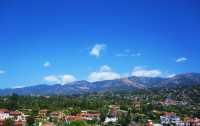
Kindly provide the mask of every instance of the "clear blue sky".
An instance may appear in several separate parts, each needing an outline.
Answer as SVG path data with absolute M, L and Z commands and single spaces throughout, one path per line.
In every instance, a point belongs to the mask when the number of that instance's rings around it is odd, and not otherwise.
M 75 80 L 88 80 L 89 76 L 98 76 L 110 76 L 119 77 L 134 75 L 140 73 L 148 75 L 158 72 L 156 75 L 161 76 L 169 76 L 167 75 L 189 72 L 200 72 L 200 2 L 199 0 L 103 0 L 7 0 L 0 0 L 0 88 L 34 85 L 44 83 L 48 83 L 47 80 L 51 80 L 55 82 L 67 75 L 65 81 L 69 79 Z M 96 46 L 98 55 L 94 51 L 92 54 L 92 50 Z

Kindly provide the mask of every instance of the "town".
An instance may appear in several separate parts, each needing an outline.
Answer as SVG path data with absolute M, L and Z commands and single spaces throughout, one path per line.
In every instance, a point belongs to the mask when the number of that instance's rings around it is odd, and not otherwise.
M 159 94 L 163 94 L 160 92 L 152 94 L 148 92 L 142 91 L 140 92 L 134 92 L 133 94 L 127 93 L 109 93 L 98 94 L 94 93 L 82 95 L 68 96 L 19 96 L 15 94 L 8 96 L 4 96 L 0 97 L 1 102 L 0 117 L 0 126 L 163 126 L 167 125 L 186 126 L 200 126 L 199 112 L 198 103 L 190 103 L 190 101 L 185 99 L 181 100 L 177 97 L 169 96 L 158 99 Z
M 71 122 L 82 121 L 88 122 L 88 126 L 90 124 L 94 126 L 94 125 L 98 126 L 98 123 L 100 123 L 100 113 L 93 111 L 87 110 L 83 110 L 79 113 L 75 115 L 69 115 L 61 111 L 58 111 L 50 112 L 46 109 L 43 109 L 39 111 L 37 116 L 35 116 L 31 121 L 30 115 L 26 115 L 22 112 L 18 111 L 10 111 L 7 109 L 0 109 L 0 126 L 8 125 L 19 126 L 35 125 L 42 126 L 67 125 L 66 126 L 70 125 Z M 176 113 L 172 112 L 164 112 L 162 113 L 157 113 L 162 116 L 160 116 L 160 123 L 154 124 L 151 120 L 147 120 L 146 124 L 144 125 L 149 126 L 158 126 L 167 125 L 186 126 L 199 126 L 200 124 L 200 119 L 196 118 L 185 118 L 182 121 L 180 117 L 176 116 Z M 110 105 L 109 107 L 109 111 L 110 115 L 106 117 L 103 123 L 103 125 L 114 124 L 112 125 L 117 124 L 119 115 L 121 113 L 123 113 L 127 115 L 129 113 L 126 111 L 120 110 L 120 107 L 115 105 Z M 131 121 L 130 121 L 128 125 L 129 126 L 136 126 L 135 122 Z
M 200 126 L 200 0 L 0 0 L 0 126 Z

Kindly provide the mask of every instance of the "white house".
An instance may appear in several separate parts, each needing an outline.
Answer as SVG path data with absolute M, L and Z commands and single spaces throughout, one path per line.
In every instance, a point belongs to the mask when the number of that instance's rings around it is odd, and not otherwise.
M 11 111 L 9 114 L 10 118 L 16 119 L 14 120 L 16 121 L 26 121 L 26 117 L 25 117 L 24 113 L 17 111 Z
M 161 116 L 160 115 L 160 120 L 161 124 L 167 124 L 165 125 L 170 124 L 174 124 L 179 125 L 181 122 L 180 118 L 178 116 L 177 117 L 175 113 L 166 113 L 165 115 Z
M 104 122 L 105 123 L 116 123 L 117 122 L 117 118 L 115 117 L 109 117 L 111 118 L 107 117 L 106 118 Z
M 0 120 L 5 120 L 11 117 L 9 115 L 9 110 L 5 109 L 0 109 Z

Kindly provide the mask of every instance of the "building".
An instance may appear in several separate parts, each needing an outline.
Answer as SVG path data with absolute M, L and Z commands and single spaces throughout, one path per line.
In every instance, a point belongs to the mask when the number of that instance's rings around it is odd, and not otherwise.
M 58 112 L 54 111 L 56 112 L 51 112 L 50 115 L 51 118 L 54 119 L 60 119 L 64 118 L 64 113 L 60 112 Z
M 163 101 L 159 102 L 163 105 L 168 106 L 172 105 L 176 105 L 178 103 L 176 101 L 168 97 L 169 98 L 167 98 Z
M 185 125 L 188 126 L 200 126 L 200 119 L 196 118 L 189 118 L 185 120 Z
M 68 122 L 68 123 L 72 121 L 79 120 L 89 121 L 96 120 L 96 121 L 100 120 L 100 114 L 96 113 L 83 113 L 79 114 L 75 116 L 70 116 L 72 115 L 66 116 L 65 117 L 66 122 Z
M 100 114 L 96 113 L 98 114 L 86 113 L 82 113 L 78 115 L 79 117 L 80 115 L 80 118 L 83 118 L 81 119 L 89 121 L 94 120 L 99 120 L 100 118 Z
M 161 124 L 166 125 L 174 124 L 175 125 L 179 125 L 181 122 L 180 118 L 178 116 L 177 117 L 175 113 L 171 112 L 165 112 L 164 115 L 160 116 L 160 120 Z
M 151 121 L 153 120 L 148 120 L 146 124 L 146 126 L 154 126 L 153 122 Z
M 120 109 L 120 107 L 116 105 L 110 105 L 109 108 L 110 108 L 110 112 L 109 112 L 111 117 L 117 117 L 118 113 L 118 112 Z
M 141 102 L 139 101 L 133 101 L 132 105 L 134 109 L 139 110 L 140 110 L 141 106 Z
M 26 118 L 24 114 L 25 113 L 23 113 L 19 111 L 10 111 L 6 109 L 0 109 L 0 126 L 3 126 L 6 120 L 8 119 L 12 119 L 13 121 L 13 125 L 16 126 L 22 126 L 26 124 Z
M 39 115 L 42 117 L 46 117 L 48 112 L 48 110 L 47 109 L 43 109 L 39 111 Z
M 5 109 L 0 109 L 0 120 L 5 120 L 9 118 L 10 114 L 9 115 L 9 110 Z
M 65 116 L 65 121 L 68 123 L 72 122 L 70 121 L 83 120 L 80 116 L 74 116 L 68 115 L 70 116 Z
M 26 117 L 25 117 L 24 113 L 23 113 L 19 111 L 11 111 L 9 114 L 10 118 L 12 118 L 17 121 L 24 121 L 25 122 L 26 121 Z
M 48 110 L 47 109 L 43 109 L 39 111 L 38 116 L 35 117 L 36 119 L 41 120 L 47 120 L 47 119 Z
M 118 119 L 116 118 L 118 117 L 106 117 L 105 121 L 104 122 L 105 124 L 110 123 L 116 123 Z

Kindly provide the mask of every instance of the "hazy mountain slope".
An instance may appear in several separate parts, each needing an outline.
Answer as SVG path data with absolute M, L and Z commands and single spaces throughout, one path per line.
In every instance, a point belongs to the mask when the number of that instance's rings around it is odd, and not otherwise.
M 45 85 L 45 84 L 27 87 L 22 88 L 8 89 L 1 89 L 0 91 L 0 95 L 9 95 L 13 93 L 16 93 L 20 95 L 60 95 L 75 94 L 79 94 L 87 92 L 102 92 L 106 91 L 127 90 L 135 90 L 140 89 L 157 88 L 155 87 L 164 88 L 168 88 L 172 87 L 181 86 L 200 85 L 200 74 L 198 73 L 189 73 L 185 74 L 181 74 L 171 78 L 160 78 L 140 77 L 134 77 L 136 76 L 131 77 L 113 80 L 109 80 L 96 82 L 91 83 L 87 81 L 79 81 L 68 84 L 62 85 L 58 84 L 52 85 Z

